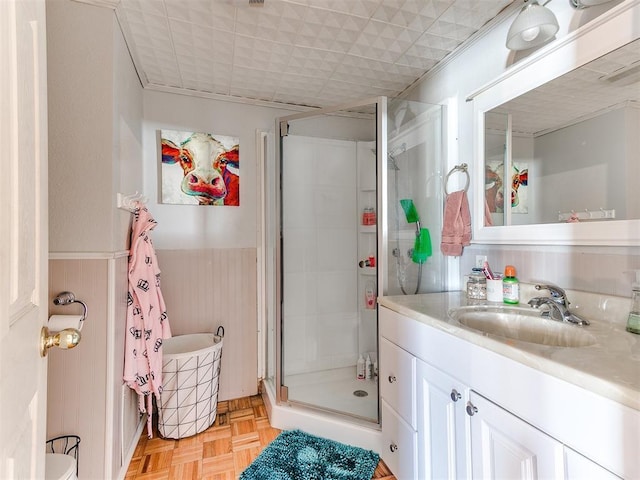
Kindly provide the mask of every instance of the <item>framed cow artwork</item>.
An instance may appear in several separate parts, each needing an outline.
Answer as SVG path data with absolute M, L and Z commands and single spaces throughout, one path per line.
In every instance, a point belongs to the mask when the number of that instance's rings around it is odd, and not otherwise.
M 239 206 L 239 185 L 240 181 L 239 160 L 239 139 L 236 137 L 206 133 L 160 130 L 161 147 L 161 202 L 167 204 L 185 204 L 227 206 Z

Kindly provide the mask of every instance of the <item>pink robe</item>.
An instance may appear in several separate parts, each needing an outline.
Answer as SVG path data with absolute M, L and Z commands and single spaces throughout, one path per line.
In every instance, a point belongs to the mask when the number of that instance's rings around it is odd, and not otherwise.
M 125 342 L 124 382 L 139 394 L 139 408 L 141 413 L 148 413 L 147 429 L 149 438 L 152 438 L 152 395 L 158 397 L 162 391 L 162 347 L 163 339 L 171 337 L 171 333 L 165 305 L 160 288 L 160 272 L 150 236 L 151 231 L 157 224 L 143 204 L 137 204 L 132 227 L 128 277 L 129 281 Z

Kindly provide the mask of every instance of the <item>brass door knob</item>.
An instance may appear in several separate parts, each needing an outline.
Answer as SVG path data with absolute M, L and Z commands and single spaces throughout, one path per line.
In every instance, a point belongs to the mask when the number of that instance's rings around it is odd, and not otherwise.
M 41 330 L 40 343 L 40 353 L 41 357 L 45 357 L 48 353 L 48 349 L 55 346 L 64 349 L 74 348 L 80 342 L 81 336 L 80 332 L 76 329 L 70 328 L 65 329 L 59 332 L 55 332 L 51 334 L 46 326 L 43 326 Z

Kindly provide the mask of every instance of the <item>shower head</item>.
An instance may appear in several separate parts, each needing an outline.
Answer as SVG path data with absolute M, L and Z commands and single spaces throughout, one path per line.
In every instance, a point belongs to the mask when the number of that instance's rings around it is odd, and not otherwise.
M 397 171 L 401 170 L 400 169 L 397 164 L 396 158 L 391 154 L 393 153 L 388 153 L 388 168 Z
M 397 155 L 404 153 L 406 150 L 406 143 L 402 143 L 402 144 L 388 151 L 388 167 L 398 172 L 400 169 L 397 163 Z

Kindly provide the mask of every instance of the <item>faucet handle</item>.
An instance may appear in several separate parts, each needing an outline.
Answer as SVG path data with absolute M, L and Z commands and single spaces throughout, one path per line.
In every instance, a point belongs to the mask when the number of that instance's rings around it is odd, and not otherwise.
M 548 290 L 550 293 L 552 298 L 560 300 L 567 305 L 569 304 L 566 296 L 566 292 L 561 288 L 554 285 L 548 284 L 536 284 L 535 287 L 536 290 Z

